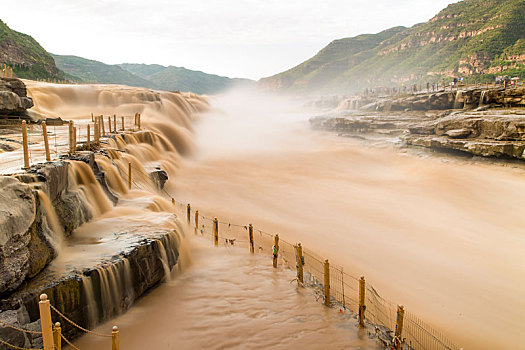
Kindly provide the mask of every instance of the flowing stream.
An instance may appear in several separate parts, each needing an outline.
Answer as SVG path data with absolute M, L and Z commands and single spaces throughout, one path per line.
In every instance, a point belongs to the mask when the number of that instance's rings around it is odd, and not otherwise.
M 79 237 L 89 237 L 96 229 L 130 220 L 138 206 L 144 218 L 170 210 L 169 198 L 153 193 L 151 179 L 139 180 L 140 189 L 126 190 L 126 166 L 130 162 L 143 173 L 158 166 L 168 171 L 167 192 L 205 213 L 233 223 L 246 225 L 251 223 L 290 242 L 299 242 L 353 274 L 366 276 L 382 296 L 404 306 L 468 349 L 516 348 L 525 332 L 525 218 L 521 214 L 525 197 L 525 174 L 521 168 L 450 158 L 416 156 L 387 144 L 373 145 L 309 130 L 308 113 L 282 99 L 266 97 L 244 91 L 211 98 L 212 111 L 197 117 L 189 117 L 203 108 L 203 100 L 191 94 L 155 93 L 143 89 L 101 86 L 66 87 L 35 83 L 29 86 L 29 92 L 35 99 L 35 112 L 86 121 L 91 113 L 144 114 L 144 126 L 151 131 L 134 136 L 118 137 L 108 142 L 108 157 L 97 157 L 97 163 L 105 170 L 110 188 L 123 198 L 117 207 L 108 206 L 90 177 L 80 176 L 76 164 L 77 183 L 83 187 L 99 219 L 79 230 Z M 139 348 L 144 335 L 137 330 L 143 327 L 160 348 L 239 347 L 289 347 L 293 344 L 344 347 L 367 346 L 363 335 L 358 335 L 351 320 L 343 326 L 337 316 L 319 307 L 314 298 L 309 298 L 288 283 L 294 273 L 263 268 L 256 260 L 244 264 L 247 255 L 235 251 L 211 250 L 197 245 L 196 266 L 139 301 L 136 307 L 113 322 L 122 326 L 124 348 Z M 84 337 L 79 342 L 82 348 L 99 348 Z

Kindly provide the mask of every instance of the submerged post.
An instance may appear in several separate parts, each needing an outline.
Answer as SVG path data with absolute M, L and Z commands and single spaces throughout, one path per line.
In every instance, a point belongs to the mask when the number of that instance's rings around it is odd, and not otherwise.
M 254 251 L 254 243 L 253 232 L 253 228 L 252 224 L 249 224 L 249 237 L 250 247 L 250 251 L 253 255 Z
M 196 210 L 195 215 L 195 228 L 194 233 L 197 234 L 199 223 L 199 212 L 200 211 Z
M 175 207 L 176 203 L 175 205 L 175 198 L 172 197 L 171 200 L 173 206 Z
M 41 294 L 40 297 L 39 308 L 41 325 L 43 344 L 44 350 L 54 350 L 53 332 L 52 325 L 51 314 L 50 303 L 46 294 Z
M 53 337 L 55 348 L 57 350 L 61 350 L 61 326 L 60 322 L 56 322 L 54 325 L 53 330 Z
M 218 225 L 218 219 L 216 218 L 214 218 L 214 244 L 217 248 L 218 244 L 218 230 L 219 232 Z
M 360 280 L 359 281 L 359 308 L 358 312 L 359 324 L 360 326 L 364 326 L 365 314 L 366 307 L 365 304 L 365 281 L 364 276 L 361 276 Z
M 191 210 L 191 206 L 188 202 L 187 207 L 187 221 L 188 225 L 190 224 Z
M 91 149 L 90 144 L 90 137 L 91 139 L 90 130 L 90 124 L 88 124 L 87 127 L 87 147 L 88 151 Z
M 298 243 L 296 247 L 297 268 L 297 276 L 300 283 L 304 283 L 304 272 L 303 268 L 304 264 L 304 260 L 302 251 L 302 247 L 301 243 Z
M 401 338 L 403 328 L 404 314 L 404 308 L 401 304 L 400 306 L 399 304 L 397 312 L 397 316 L 395 332 L 395 336 L 399 338 Z
M 277 266 L 278 257 L 279 247 L 279 236 L 277 233 L 274 237 L 273 256 L 273 267 L 276 268 Z
M 324 263 L 324 288 L 325 304 L 326 306 L 330 306 L 330 273 L 329 262 L 327 258 Z
M 49 145 L 47 131 L 47 126 L 45 122 L 43 122 L 41 123 L 43 135 L 45 148 L 46 160 L 47 162 L 51 161 Z
M 120 350 L 119 341 L 119 331 L 117 326 L 114 326 L 112 330 L 112 350 Z
M 74 153 L 73 144 L 74 139 L 73 141 L 74 130 L 73 121 L 69 121 L 69 153 L 72 154 Z
M 27 128 L 27 124 L 25 120 L 23 120 L 22 123 L 22 131 L 23 143 L 24 163 L 24 167 L 22 167 L 26 170 L 30 168 L 29 161 L 29 156 L 28 139 Z
M 131 163 L 128 163 L 128 187 L 131 191 L 132 183 L 132 167 Z

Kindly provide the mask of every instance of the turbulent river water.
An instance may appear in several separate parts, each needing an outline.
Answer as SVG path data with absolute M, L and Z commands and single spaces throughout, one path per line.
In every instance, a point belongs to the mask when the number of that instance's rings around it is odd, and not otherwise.
M 383 296 L 417 314 L 452 338 L 457 344 L 469 349 L 517 348 L 525 331 L 525 218 L 521 213 L 525 197 L 525 172 L 520 168 L 439 157 L 423 157 L 404 153 L 391 145 L 374 146 L 309 130 L 307 119 L 309 114 L 280 99 L 258 96 L 245 92 L 236 92 L 211 99 L 212 110 L 192 122 L 180 117 L 184 104 L 166 95 L 163 101 L 144 104 L 144 95 L 139 98 L 135 90 L 123 108 L 111 93 L 112 87 L 98 88 L 108 91 L 108 102 L 98 111 L 94 111 L 101 97 L 79 104 L 74 102 L 92 94 L 93 88 L 84 87 L 65 89 L 29 86 L 38 108 L 68 117 L 86 118 L 92 112 L 113 114 L 115 108 L 131 113 L 139 108 L 147 116 L 145 125 L 165 136 L 175 146 L 171 156 L 156 155 L 157 161 L 169 168 L 170 178 L 166 188 L 178 198 L 205 212 L 239 224 L 252 223 L 291 242 L 299 242 L 357 275 L 364 275 Z M 168 286 L 146 296 L 122 323 L 133 329 L 140 327 L 136 320 L 147 323 L 165 299 L 181 306 L 163 312 L 159 318 L 185 330 L 201 345 L 239 346 L 238 339 L 210 330 L 215 311 L 208 309 L 201 301 L 212 295 L 203 296 L 203 289 L 211 288 L 216 296 L 217 290 L 233 288 L 220 278 L 229 265 L 239 264 L 237 253 L 222 255 L 212 252 L 213 262 L 207 257 L 201 261 L 215 267 L 205 273 L 198 267 Z M 304 327 L 310 327 L 323 317 L 318 335 L 340 340 L 339 330 L 332 328 L 333 316 L 318 308 L 296 314 L 267 316 L 260 313 L 271 312 L 273 300 L 253 299 L 254 312 L 267 321 L 275 317 L 295 318 L 305 314 Z M 269 271 L 255 271 L 255 281 L 237 284 L 234 289 L 252 291 L 261 283 L 273 283 L 285 301 L 282 307 L 306 308 L 308 303 L 299 294 L 294 296 L 276 280 L 262 282 Z M 225 306 L 222 312 L 232 311 L 231 327 L 246 331 L 242 314 Z M 173 299 L 173 295 L 196 300 L 195 305 L 209 311 L 191 310 Z M 261 326 L 269 337 L 278 337 L 286 346 L 292 340 L 266 324 Z M 247 338 L 258 344 L 275 345 L 249 332 Z M 137 162 L 147 163 L 147 153 L 136 151 Z M 183 290 L 186 283 L 195 283 L 194 291 Z M 353 338 L 345 346 L 358 346 L 359 339 Z M 251 297 L 241 301 L 249 310 Z M 119 91 L 119 97 L 125 99 L 126 92 Z M 197 254 L 208 255 L 197 248 Z M 198 278 L 210 279 L 207 284 Z M 290 330 L 297 326 L 291 322 Z

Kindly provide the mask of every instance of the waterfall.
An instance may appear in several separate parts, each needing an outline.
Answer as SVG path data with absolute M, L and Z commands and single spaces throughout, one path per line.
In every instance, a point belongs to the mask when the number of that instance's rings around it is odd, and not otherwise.
M 459 109 L 463 108 L 463 102 L 464 104 L 463 97 L 464 91 L 458 90 L 456 93 L 455 99 L 453 107 L 455 109 Z
M 168 282 L 171 280 L 171 271 L 169 267 L 169 262 L 167 254 L 165 245 L 163 244 L 165 243 L 160 240 L 156 240 L 158 241 L 155 241 L 160 253 L 160 259 L 162 263 L 164 269 L 165 281 Z
M 86 300 L 87 309 L 88 317 L 88 324 L 90 328 L 94 327 L 99 321 L 97 305 L 94 292 L 93 283 L 91 277 L 87 276 L 81 275 L 82 284 L 82 288 L 84 292 Z
M 45 216 L 50 227 L 54 234 L 51 238 L 50 242 L 57 253 L 59 252 L 63 241 L 65 237 L 64 230 L 59 220 L 55 210 L 47 194 L 40 190 L 38 190 L 37 193 L 39 199 L 41 211 Z
M 483 90 L 481 93 L 479 103 L 479 107 L 483 106 L 486 94 L 487 94 L 488 90 Z

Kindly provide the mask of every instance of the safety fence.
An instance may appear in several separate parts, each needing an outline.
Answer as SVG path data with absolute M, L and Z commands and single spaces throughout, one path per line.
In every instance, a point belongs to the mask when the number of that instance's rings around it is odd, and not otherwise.
M 327 306 L 335 307 L 356 313 L 360 326 L 370 325 L 374 328 L 378 339 L 387 347 L 398 349 L 429 349 L 458 350 L 457 346 L 442 333 L 410 312 L 405 311 L 404 307 L 393 303 L 380 296 L 374 287 L 365 281 L 364 277 L 357 277 L 350 274 L 341 267 L 331 263 L 311 250 L 302 246 L 301 243 L 293 244 L 284 240 L 277 234 L 272 234 L 254 227 L 250 224 L 242 225 L 225 221 L 206 215 L 192 208 L 190 204 L 185 204 L 172 198 L 177 213 L 186 220 L 196 235 L 209 238 L 215 246 L 234 246 L 249 249 L 251 253 L 261 253 L 268 254 L 274 267 L 281 265 L 297 271 L 297 280 L 300 285 L 314 288 L 319 299 Z
M 41 294 L 39 304 L 41 331 L 33 331 L 22 328 L 0 321 L 0 325 L 4 327 L 10 328 L 23 333 L 32 334 L 42 337 L 43 348 L 25 348 L 14 345 L 0 339 L 0 344 L 4 345 L 8 348 L 20 350 L 62 350 L 62 341 L 75 350 L 80 350 L 75 345 L 62 334 L 60 322 L 52 322 L 52 310 L 56 317 L 67 322 L 81 331 L 91 335 L 108 338 L 112 338 L 112 350 L 120 350 L 119 331 L 118 326 L 113 326 L 111 334 L 107 334 L 91 331 L 80 326 L 62 313 L 50 303 L 46 294 Z
M 22 169 L 27 170 L 33 164 L 60 159 L 62 155 L 73 154 L 78 150 L 98 150 L 102 138 L 125 132 L 133 132 L 141 129 L 141 115 L 137 113 L 133 116 L 114 116 L 91 115 L 91 122 L 82 120 L 77 123 L 71 120 L 65 122 L 55 119 L 48 119 L 47 124 L 44 120 L 39 124 L 32 124 L 20 119 L 16 121 L 0 125 L 0 140 L 4 142 L 2 147 L 4 151 L 0 157 L 0 173 L 11 173 Z

